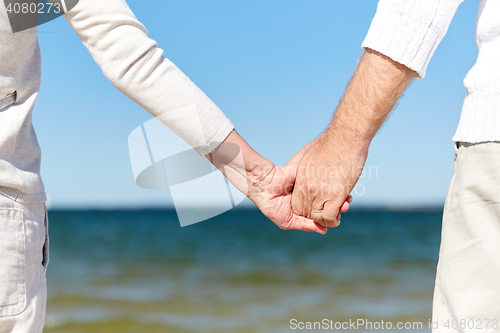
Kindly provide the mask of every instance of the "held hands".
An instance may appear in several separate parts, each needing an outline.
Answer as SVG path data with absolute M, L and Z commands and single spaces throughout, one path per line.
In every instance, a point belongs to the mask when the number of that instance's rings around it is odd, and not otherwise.
M 284 230 L 290 230 L 292 229 L 306 231 L 313 231 L 324 235 L 327 231 L 327 228 L 311 220 L 293 213 L 291 207 L 291 202 L 293 187 L 296 175 L 296 165 L 289 165 L 279 168 L 270 163 L 268 166 L 253 174 L 252 178 L 258 181 L 251 181 L 252 186 L 249 189 L 248 197 L 253 201 L 262 212 L 266 216 L 280 228 Z
M 206 157 L 225 175 L 230 182 L 256 204 L 261 211 L 281 229 L 291 229 L 317 232 L 325 235 L 327 230 L 326 226 L 317 223 L 311 219 L 294 213 L 292 209 L 292 194 L 296 180 L 298 164 L 310 145 L 306 147 L 289 161 L 286 166 L 279 168 L 253 150 L 234 129 L 220 146 Z M 348 211 L 351 198 L 346 196 L 347 202 L 342 201 L 343 205 L 340 212 Z
M 353 200 L 350 194 L 361 174 L 369 150 L 346 144 L 326 132 L 322 136 L 305 146 L 293 159 L 299 159 L 297 175 L 291 201 L 293 213 L 313 220 L 321 226 L 330 227 L 335 227 L 339 225 L 341 212 L 345 212 L 349 208 L 348 204 Z
M 286 166 L 279 168 L 271 164 L 257 172 L 251 178 L 260 180 L 256 182 L 251 182 L 254 184 L 249 189 L 249 193 L 248 197 L 254 202 L 263 213 L 279 227 L 284 230 L 292 230 L 312 231 L 324 234 L 328 231 L 324 225 L 321 225 L 308 218 L 293 213 L 291 206 L 292 198 L 292 192 L 296 180 L 297 170 L 297 166 L 302 154 L 298 154 L 288 162 Z M 341 211 L 344 212 L 349 209 L 349 203 L 353 198 L 349 196 L 347 200 L 342 206 Z

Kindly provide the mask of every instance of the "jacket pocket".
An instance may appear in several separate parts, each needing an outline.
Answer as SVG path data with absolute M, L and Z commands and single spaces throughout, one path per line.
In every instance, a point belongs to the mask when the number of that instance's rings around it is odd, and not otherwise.
M 0 317 L 17 315 L 25 309 L 26 305 L 26 292 L 25 269 L 26 247 L 24 218 L 22 210 L 11 208 L 0 208 L 0 252 L 1 256 L 0 261 Z
M 16 102 L 17 96 L 17 91 L 13 91 L 15 92 L 9 94 L 2 98 L 0 98 L 0 111 L 2 111 Z

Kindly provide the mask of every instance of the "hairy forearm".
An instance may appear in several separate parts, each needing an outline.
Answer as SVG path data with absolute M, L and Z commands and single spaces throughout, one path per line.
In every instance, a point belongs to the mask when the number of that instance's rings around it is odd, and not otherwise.
M 327 227 L 334 227 L 339 225 L 338 218 L 341 206 L 358 181 L 366 161 L 369 146 L 371 141 L 393 107 L 415 75 L 415 73 L 407 68 L 374 51 L 367 50 L 354 74 L 350 83 L 329 127 L 311 146 L 299 163 L 296 181 L 292 197 L 292 208 L 295 213 L 312 219 L 321 225 Z
M 406 88 L 417 74 L 408 68 L 375 51 L 367 49 L 349 85 L 328 129 L 324 134 L 325 138 L 330 138 L 336 142 L 343 141 L 352 148 L 363 149 L 367 150 L 371 141 Z

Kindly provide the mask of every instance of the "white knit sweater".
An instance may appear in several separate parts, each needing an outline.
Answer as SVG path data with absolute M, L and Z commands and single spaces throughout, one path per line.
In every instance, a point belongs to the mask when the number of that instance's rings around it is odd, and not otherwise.
M 130 10 L 125 0 L 80 0 L 78 4 L 64 16 L 75 31 L 109 80 L 121 91 L 156 117 L 175 132 L 202 155 L 209 153 L 226 138 L 233 128 L 232 124 L 212 101 L 171 62 L 164 57 L 164 53 L 148 35 L 147 31 Z M 40 149 L 31 121 L 31 117 L 40 84 L 40 54 L 36 28 L 12 34 L 5 6 L 0 3 L 0 194 L 24 203 L 29 203 L 45 201 L 46 197 L 43 184 L 40 177 Z
M 368 33 L 363 43 L 363 47 L 373 49 L 414 70 L 423 78 L 428 64 L 435 50 L 445 34 L 458 6 L 464 0 L 381 0 Z M 500 0 L 482 0 L 479 5 L 476 32 L 476 40 L 479 53 L 477 61 L 466 77 L 464 82 L 467 92 L 458 128 L 452 140 L 463 142 L 475 143 L 493 141 L 500 141 L 500 4 Z

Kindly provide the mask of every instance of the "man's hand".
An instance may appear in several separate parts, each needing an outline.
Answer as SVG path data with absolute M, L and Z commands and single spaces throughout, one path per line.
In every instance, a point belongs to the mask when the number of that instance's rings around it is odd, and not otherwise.
M 317 139 L 309 144 L 299 164 L 297 178 L 292 198 L 292 208 L 294 213 L 311 219 L 324 226 L 333 227 L 337 226 L 340 208 L 360 177 L 368 154 L 368 148 L 374 136 L 412 79 L 416 77 L 416 73 L 408 68 L 375 51 L 368 49 L 354 74 L 343 99 L 336 112 L 328 129 Z
M 325 133 L 317 139 L 309 144 L 298 166 L 297 176 L 292 197 L 292 207 L 295 214 L 309 218 L 324 226 L 335 227 L 340 223 L 340 212 L 346 212 L 346 204 L 352 201 L 350 194 L 360 176 L 367 157 L 368 150 L 342 145 L 342 141 L 336 142 L 334 138 Z

